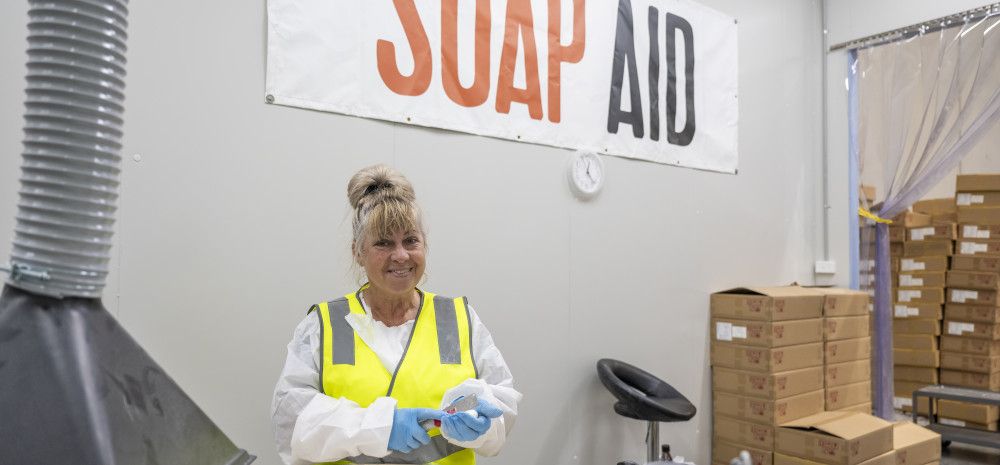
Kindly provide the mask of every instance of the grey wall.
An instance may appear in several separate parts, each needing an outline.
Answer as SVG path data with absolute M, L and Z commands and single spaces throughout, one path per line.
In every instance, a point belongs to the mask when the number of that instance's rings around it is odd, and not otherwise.
M 662 439 L 699 464 L 708 464 L 711 425 L 708 356 L 708 293 L 734 286 L 811 282 L 821 215 L 819 165 L 821 146 L 821 5 L 815 0 L 708 0 L 701 2 L 739 19 L 740 165 L 736 177 L 616 158 L 606 159 L 608 181 L 601 196 L 585 204 L 573 199 L 565 182 L 568 151 L 264 104 L 265 2 L 180 0 L 167 2 L 132 2 L 123 181 L 112 275 L 105 303 L 163 367 L 239 445 L 259 455 L 261 465 L 277 465 L 269 424 L 269 402 L 291 332 L 310 304 L 354 289 L 348 268 L 346 180 L 359 168 L 378 162 L 392 163 L 414 182 L 430 228 L 429 289 L 446 294 L 467 294 L 493 333 L 525 395 L 518 424 L 501 457 L 483 463 L 604 464 L 643 457 L 644 425 L 612 414 L 612 399 L 597 382 L 593 363 L 602 356 L 623 359 L 663 377 L 692 399 L 701 411 L 690 423 L 662 427 Z M 0 57 L 9 70 L 0 77 L 0 170 L 0 232 L 13 230 L 23 91 L 26 2 L 19 0 L 0 5 Z M 0 257 L 9 256 L 9 241 L 0 242 Z

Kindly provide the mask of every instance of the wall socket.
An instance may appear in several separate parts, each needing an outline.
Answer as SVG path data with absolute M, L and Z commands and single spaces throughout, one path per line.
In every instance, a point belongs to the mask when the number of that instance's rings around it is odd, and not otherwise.
M 836 274 L 836 266 L 835 261 L 815 261 L 815 267 L 814 272 L 817 274 Z

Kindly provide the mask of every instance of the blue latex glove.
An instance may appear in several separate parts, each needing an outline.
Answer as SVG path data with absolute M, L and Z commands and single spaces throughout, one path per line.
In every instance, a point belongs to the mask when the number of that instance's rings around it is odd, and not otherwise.
M 459 412 L 452 414 L 446 414 L 441 420 L 441 430 L 449 437 L 464 442 L 475 440 L 484 434 L 491 427 L 491 419 L 502 415 L 502 410 L 486 401 L 481 398 L 475 410 L 479 416 L 474 417 L 464 412 Z
M 439 410 L 420 408 L 397 408 L 394 413 L 393 422 L 388 443 L 388 449 L 406 453 L 430 442 L 429 436 L 420 424 L 423 420 L 440 419 L 446 414 Z

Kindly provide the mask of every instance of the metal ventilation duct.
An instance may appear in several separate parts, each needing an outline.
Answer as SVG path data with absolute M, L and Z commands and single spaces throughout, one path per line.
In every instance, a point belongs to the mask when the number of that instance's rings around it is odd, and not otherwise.
M 105 309 L 99 299 L 107 277 L 118 183 L 124 94 L 126 9 L 125 0 L 30 0 L 28 76 L 23 170 L 10 275 L 0 297 L 0 464 L 43 465 L 67 463 L 93 465 L 164 465 L 168 464 L 247 465 L 256 458 L 234 445 Z
M 49 296 L 100 297 L 107 277 L 117 192 L 122 132 L 127 18 L 126 2 L 119 0 L 30 0 L 28 65 L 24 147 L 20 196 L 11 260 L 19 276 L 8 278 L 7 282 L 23 289 Z M 46 273 L 49 279 L 39 279 L 40 273 Z

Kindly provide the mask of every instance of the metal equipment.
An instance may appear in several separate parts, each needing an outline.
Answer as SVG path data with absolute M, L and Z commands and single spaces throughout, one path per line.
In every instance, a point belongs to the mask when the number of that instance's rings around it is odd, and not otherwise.
M 940 423 L 936 412 L 934 399 L 945 399 L 972 403 L 992 405 L 1000 405 L 1000 393 L 991 391 L 973 389 L 939 385 L 933 385 L 924 387 L 913 392 L 912 397 L 913 422 L 917 422 L 918 410 L 918 398 L 927 398 L 929 402 L 928 428 L 940 434 L 944 445 L 947 446 L 951 441 L 967 443 L 987 447 L 1000 448 L 1000 433 L 944 424 Z
M 107 275 L 116 206 L 123 118 L 127 12 L 126 0 L 29 0 L 28 70 L 23 159 L 16 228 L 6 283 L 0 297 L 0 464 L 36 465 L 61 463 L 151 465 L 174 464 L 247 465 L 256 458 L 235 446 L 104 308 L 100 299 Z

